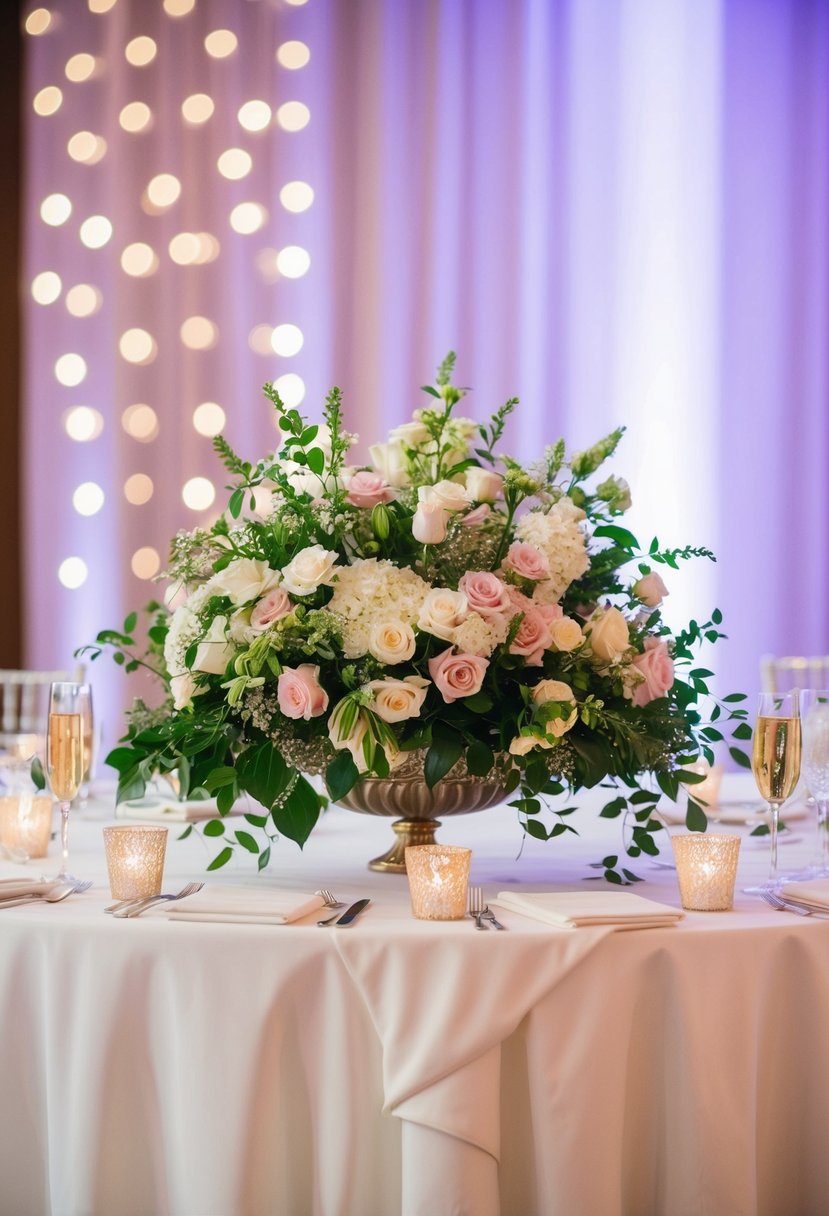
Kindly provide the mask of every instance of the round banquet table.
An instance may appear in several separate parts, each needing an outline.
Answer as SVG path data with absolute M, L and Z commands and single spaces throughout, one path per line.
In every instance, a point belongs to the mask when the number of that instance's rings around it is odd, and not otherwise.
M 14 1216 L 441 1216 L 822 1216 L 829 1208 L 829 1165 L 824 1124 L 829 1076 L 829 920 L 779 913 L 739 891 L 732 913 L 689 913 L 676 927 L 626 932 L 557 929 L 506 911 L 498 913 L 508 932 L 477 932 L 472 920 L 437 924 L 412 919 L 405 877 L 370 873 L 365 862 L 390 844 L 390 822 L 331 808 L 302 851 L 282 840 L 263 876 L 245 852 L 215 875 L 204 871 L 218 846 L 170 828 L 164 890 L 192 879 L 311 892 L 324 885 L 346 902 L 369 895 L 372 904 L 350 929 L 318 928 L 314 916 L 290 925 L 175 922 L 165 909 L 129 921 L 110 917 L 101 832 L 112 803 L 99 800 L 72 817 L 71 870 L 95 885 L 59 904 L 0 909 L 0 1211 Z M 597 873 L 587 864 L 619 850 L 620 822 L 597 819 L 594 794 L 570 820 L 581 832 L 546 843 L 523 838 L 510 807 L 444 821 L 439 840 L 472 846 L 472 878 L 491 900 L 499 890 L 576 890 Z M 675 872 L 640 857 L 638 894 L 679 906 Z M 801 820 L 780 849 L 782 865 L 799 867 L 814 858 L 814 828 Z M 764 877 L 768 846 L 744 838 L 737 888 Z M 0 879 L 54 869 L 54 858 L 22 866 L 0 862 Z

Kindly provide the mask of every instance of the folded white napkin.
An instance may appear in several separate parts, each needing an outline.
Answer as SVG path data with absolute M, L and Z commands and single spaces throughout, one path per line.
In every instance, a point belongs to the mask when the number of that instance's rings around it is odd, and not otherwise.
M 256 888 L 248 886 L 216 885 L 206 887 L 183 900 L 157 906 L 156 913 L 161 912 L 176 920 L 191 920 L 240 923 L 289 924 L 325 907 L 325 900 L 319 895 L 269 887 Z
M 28 894 L 44 895 L 54 887 L 62 884 L 62 880 L 56 879 L 46 880 L 19 878 L 0 880 L 0 903 L 7 899 L 15 899 Z
M 630 892 L 583 891 L 563 892 L 525 893 L 517 891 L 503 891 L 493 902 L 506 909 L 551 925 L 568 928 L 608 925 L 623 929 L 672 926 L 684 916 L 680 910 L 645 898 Z
M 802 902 L 825 908 L 829 911 L 829 879 L 813 879 L 815 880 L 798 881 L 786 883 L 781 887 L 781 895 L 784 899 L 794 902 Z
M 142 821 L 154 821 L 178 823 L 195 822 L 219 817 L 216 800 L 207 800 L 179 801 L 154 795 L 146 795 L 145 797 L 119 803 L 116 807 L 116 818 L 132 819 Z M 230 814 L 241 814 L 245 808 L 240 804 L 238 810 L 232 809 Z

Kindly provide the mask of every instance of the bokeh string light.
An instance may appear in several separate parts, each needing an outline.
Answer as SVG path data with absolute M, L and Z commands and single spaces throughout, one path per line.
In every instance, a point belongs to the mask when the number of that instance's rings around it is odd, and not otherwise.
M 71 631 L 71 621 L 96 622 L 102 604 L 135 602 L 133 579 L 145 584 L 161 570 L 170 533 L 216 513 L 219 492 L 211 440 L 233 423 L 235 402 L 220 397 L 218 366 L 239 362 L 234 334 L 254 356 L 256 384 L 272 378 L 290 407 L 303 401 L 306 385 L 296 362 L 306 343 L 291 304 L 312 266 L 312 251 L 302 236 L 303 218 L 315 200 L 313 186 L 289 168 L 305 161 L 292 155 L 312 117 L 301 86 L 312 52 L 288 3 L 262 7 L 259 27 L 227 10 L 219 26 L 196 0 L 166 0 L 126 26 L 119 0 L 90 0 L 72 7 L 70 22 L 59 0 L 51 7 L 34 7 L 23 20 L 30 51 L 30 142 L 40 151 L 32 184 L 27 293 L 32 314 L 54 320 L 35 329 L 38 353 L 33 393 L 57 397 L 51 415 L 62 444 L 51 512 L 60 520 L 45 540 L 50 574 L 40 576 L 39 592 L 48 591 L 48 578 L 77 605 L 62 637 L 49 639 L 61 658 L 84 638 Z M 224 298 L 224 283 L 249 279 L 258 304 L 241 331 Z M 184 45 L 200 66 L 178 76 L 170 66 Z M 267 59 L 252 55 L 264 20 L 273 42 Z M 253 75 L 246 66 L 258 58 L 262 67 Z

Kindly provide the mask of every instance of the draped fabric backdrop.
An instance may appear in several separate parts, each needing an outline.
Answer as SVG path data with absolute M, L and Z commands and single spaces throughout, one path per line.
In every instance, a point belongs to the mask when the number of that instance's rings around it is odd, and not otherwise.
M 563 433 L 572 449 L 623 423 L 629 428 L 613 470 L 627 477 L 634 489 L 630 526 L 645 541 L 710 546 L 720 558 L 670 577 L 669 622 L 702 619 L 719 603 L 731 640 L 715 656 L 722 687 L 755 691 L 761 652 L 827 652 L 829 625 L 829 7 L 823 0 L 58 0 L 31 16 L 25 92 L 28 173 L 25 194 L 27 664 L 51 667 L 160 591 L 151 581 L 177 528 L 193 527 L 223 503 L 223 477 L 209 438 L 194 426 L 194 410 L 219 405 L 232 444 L 256 459 L 274 444 L 272 415 L 259 390 L 266 379 L 316 418 L 330 385 L 343 386 L 349 425 L 363 437 L 362 451 L 423 400 L 417 392 L 449 347 L 458 351 L 458 381 L 473 388 L 464 412 L 481 417 L 516 392 L 522 398 L 506 449 L 526 459 Z M 128 696 L 127 679 L 100 660 L 92 672 L 100 706 L 110 712 Z M 215 408 L 196 415 L 202 432 L 218 426 Z

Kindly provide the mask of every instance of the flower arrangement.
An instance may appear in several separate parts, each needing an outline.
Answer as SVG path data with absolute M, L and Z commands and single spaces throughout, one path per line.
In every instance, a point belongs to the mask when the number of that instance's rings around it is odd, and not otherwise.
M 617 521 L 632 501 L 625 480 L 594 476 L 622 439 L 621 427 L 587 450 L 566 456 L 563 440 L 546 448 L 539 463 L 525 467 L 497 450 L 516 399 L 509 400 L 481 425 L 454 412 L 465 393 L 451 383 L 455 357 L 450 353 L 425 391 L 427 404 L 370 451 L 370 466 L 348 463 L 356 438 L 344 429 L 339 389 L 328 395 L 323 425 L 311 424 L 266 384 L 283 441 L 277 452 L 254 464 L 241 460 L 221 436 L 213 442 L 232 480 L 228 509 L 211 527 L 175 536 L 167 575 L 177 593 L 169 608 L 152 604 L 148 650 L 138 657 L 135 612 L 120 631 L 104 631 L 86 651 L 95 659 L 106 646 L 128 670 L 147 665 L 163 680 L 167 698 L 156 709 L 136 702 L 125 738 L 107 759 L 119 772 L 119 799 L 140 796 L 152 774 L 177 772 L 183 797 L 215 796 L 221 816 L 201 829 L 222 845 L 210 868 L 223 865 L 239 845 L 267 866 L 272 842 L 281 834 L 303 845 L 325 804 L 305 775 L 323 772 L 329 796 L 341 799 L 363 776 L 388 776 L 414 751 L 425 754 L 424 777 L 431 787 L 462 763 L 473 777 L 498 776 L 526 833 L 545 840 L 572 830 L 573 806 L 550 810 L 544 799 L 601 783 L 612 788 L 602 816 L 625 816 L 627 854 L 658 853 L 656 802 L 704 779 L 688 767 L 721 740 L 724 721 L 739 740 L 750 734 L 738 694 L 718 702 L 709 697 L 709 670 L 692 666 L 699 643 L 720 639 L 720 612 L 670 637 L 659 610 L 667 589 L 658 569 L 676 568 L 680 559 L 713 556 L 705 549 L 662 550 L 655 539 L 645 553 Z M 261 805 L 240 821 L 223 818 L 244 793 Z M 636 877 L 610 856 L 598 865 L 612 882 Z M 703 807 L 689 798 L 688 826 L 705 828 Z M 713 706 L 705 723 L 700 702 Z

